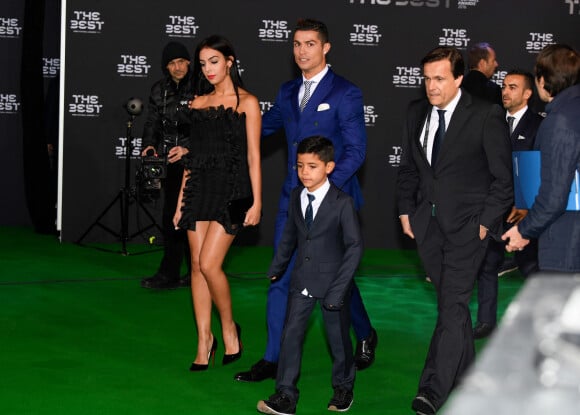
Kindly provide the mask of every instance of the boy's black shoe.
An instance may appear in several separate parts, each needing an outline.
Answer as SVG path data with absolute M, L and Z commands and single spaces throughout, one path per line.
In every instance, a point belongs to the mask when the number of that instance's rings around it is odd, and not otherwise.
M 353 402 L 353 392 L 351 391 L 338 388 L 334 389 L 334 394 L 328 404 L 328 410 L 331 411 L 345 412 L 349 410 Z
M 262 400 L 258 402 L 257 406 L 257 410 L 262 413 L 268 414 L 279 415 L 294 415 L 296 411 L 296 403 L 291 400 L 287 395 L 283 393 L 278 392 L 270 396 L 268 400 Z

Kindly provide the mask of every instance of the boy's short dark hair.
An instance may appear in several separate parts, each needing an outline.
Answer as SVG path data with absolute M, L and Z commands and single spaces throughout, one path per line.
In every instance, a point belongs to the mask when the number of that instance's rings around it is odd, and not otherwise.
M 334 160 L 334 147 L 332 142 L 328 139 L 322 136 L 312 136 L 302 140 L 298 145 L 297 154 L 302 154 L 313 153 L 319 156 L 319 157 L 323 162 L 327 163 Z

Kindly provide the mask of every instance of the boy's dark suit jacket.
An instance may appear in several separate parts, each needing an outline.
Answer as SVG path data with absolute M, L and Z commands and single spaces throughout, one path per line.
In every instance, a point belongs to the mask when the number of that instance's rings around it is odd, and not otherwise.
M 292 191 L 290 199 L 288 217 L 278 249 L 268 272 L 268 276 L 279 276 L 283 275 L 296 247 L 296 262 L 292 273 L 290 289 L 302 292 L 306 289 L 307 294 L 315 298 L 323 299 L 323 305 L 328 309 L 339 309 L 343 303 L 343 298 L 349 287 L 362 256 L 363 250 L 362 238 L 356 211 L 351 197 L 331 184 L 330 188 L 319 208 L 310 229 L 307 229 L 301 207 L 300 194 L 303 188 L 299 186 Z

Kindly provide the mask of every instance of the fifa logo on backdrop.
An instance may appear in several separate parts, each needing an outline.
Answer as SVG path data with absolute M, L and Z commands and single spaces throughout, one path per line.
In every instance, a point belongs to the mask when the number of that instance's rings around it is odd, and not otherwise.
M 43 58 L 43 76 L 47 78 L 53 78 L 57 76 L 60 68 L 60 59 L 56 58 Z
M 355 45 L 370 46 L 378 46 L 382 35 L 379 31 L 379 26 L 377 25 L 353 24 L 353 32 L 350 33 L 350 40 L 351 44 Z
M 576 8 L 577 12 L 576 14 L 580 15 L 580 0 L 564 0 L 564 3 L 568 5 L 569 5 L 569 14 L 572 15 L 574 14 L 575 10 L 575 6 L 579 6 L 577 7 Z
M 19 24 L 19 18 L 12 18 L 0 17 L 0 38 L 15 38 L 20 36 L 22 28 Z
M 129 55 L 121 54 L 121 63 L 117 63 L 117 73 L 122 76 L 133 77 L 147 77 L 150 69 L 151 65 L 147 64 L 147 56 L 139 55 Z
M 115 148 L 115 156 L 119 159 L 125 159 L 127 152 L 127 137 L 118 137 L 118 144 Z M 131 158 L 139 158 L 142 151 L 142 137 L 134 137 L 131 141 Z
M 165 33 L 171 37 L 185 37 L 192 38 L 196 36 L 200 25 L 196 25 L 195 16 L 179 16 L 169 15 L 169 23 L 165 25 Z
M 387 160 L 388 164 L 392 167 L 399 167 L 401 161 L 402 147 L 400 146 L 392 146 L 392 152 L 389 154 L 387 154 Z
M 375 113 L 375 107 L 372 105 L 365 105 L 364 108 L 365 125 L 368 127 L 374 127 L 379 116 L 379 115 Z
M 258 29 L 258 37 L 263 41 L 285 42 L 289 40 L 291 35 L 292 31 L 288 26 L 288 22 L 284 20 L 271 20 L 261 19 L 262 27 Z
M 69 27 L 73 32 L 78 33 L 101 33 L 104 23 L 101 19 L 100 12 L 92 11 L 73 11 L 73 17 L 70 21 Z
M 20 107 L 20 103 L 17 98 L 17 94 L 12 94 L 0 93 L 0 114 L 13 114 L 18 112 Z
M 530 53 L 538 53 L 546 46 L 557 43 L 556 42 L 552 33 L 545 33 L 529 32 L 530 38 L 526 43 L 526 50 Z
M 439 46 L 455 47 L 459 49 L 465 49 L 470 40 L 467 36 L 467 29 L 442 28 L 443 36 L 439 36 Z
M 450 0 L 385 0 L 349 0 L 349 4 L 353 5 L 369 5 L 386 6 L 393 5 L 401 7 L 401 6 L 422 7 L 439 7 L 443 5 L 446 9 L 450 7 Z M 460 2 L 464 1 L 465 2 L 469 0 L 457 0 Z M 476 0 L 471 0 L 472 1 L 478 1 Z
M 422 85 L 423 78 L 421 72 L 421 67 L 396 66 L 393 76 L 393 84 L 395 87 L 418 88 Z
M 69 102 L 68 107 L 69 113 L 73 116 L 78 116 L 97 117 L 100 115 L 103 105 L 99 103 L 99 95 L 94 95 L 72 94 L 71 97 L 73 102 Z
M 259 101 L 259 104 L 261 112 L 262 115 L 269 110 L 270 110 L 273 105 L 274 104 L 270 101 Z

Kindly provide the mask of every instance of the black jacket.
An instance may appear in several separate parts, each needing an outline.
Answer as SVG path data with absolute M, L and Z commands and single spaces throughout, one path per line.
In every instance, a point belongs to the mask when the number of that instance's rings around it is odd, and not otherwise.
M 188 111 L 188 101 L 192 100 L 194 96 L 190 72 L 178 84 L 171 79 L 168 75 L 154 84 L 151 89 L 147 111 L 147 118 L 145 122 L 142 143 L 143 148 L 151 145 L 155 147 L 159 154 L 164 154 L 164 152 L 177 145 L 183 146 L 187 146 L 189 137 L 189 126 L 183 126 L 179 121 L 179 113 L 182 111 Z
M 461 87 L 463 88 L 472 95 L 480 98 L 492 103 L 502 106 L 502 98 L 501 87 L 489 79 L 481 72 L 477 70 L 470 70 L 463 80 Z

